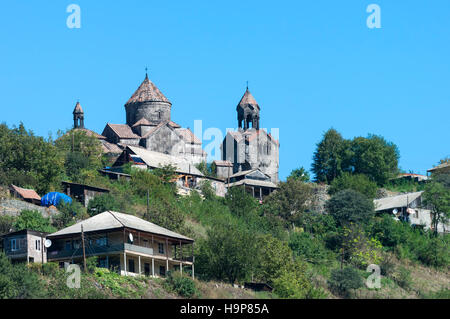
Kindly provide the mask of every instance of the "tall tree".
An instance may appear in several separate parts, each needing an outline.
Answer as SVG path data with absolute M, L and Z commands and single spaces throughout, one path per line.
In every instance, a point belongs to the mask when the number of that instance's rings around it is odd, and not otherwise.
M 312 171 L 314 172 L 316 181 L 330 183 L 331 181 L 342 173 L 342 166 L 344 159 L 344 155 L 346 142 L 338 131 L 332 128 L 325 132 L 322 140 L 317 144 L 317 148 L 314 154 L 313 158 Z
M 354 173 L 359 174 L 364 174 L 368 176 L 380 186 L 382 186 L 392 177 L 398 174 L 399 151 L 397 147 L 394 143 L 386 141 L 383 137 L 376 135 L 370 135 L 366 138 L 362 137 L 355 138 L 351 143 L 351 153 L 353 154 L 350 163 Z
M 424 202 L 427 206 L 431 207 L 432 227 L 436 235 L 438 231 L 438 226 L 440 223 L 447 224 L 450 218 L 450 188 L 443 183 L 438 180 L 434 178 L 430 183 L 426 185 L 424 193 Z

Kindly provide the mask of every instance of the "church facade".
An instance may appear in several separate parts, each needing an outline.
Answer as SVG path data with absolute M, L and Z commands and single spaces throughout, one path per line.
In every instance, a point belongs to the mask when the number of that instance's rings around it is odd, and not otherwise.
M 260 107 L 253 96 L 247 88 L 236 109 L 237 113 L 238 127 L 238 131 L 229 131 L 221 144 L 222 161 L 223 166 L 229 165 L 232 169 L 232 174 L 257 169 L 270 177 L 270 181 L 274 183 L 278 183 L 279 158 L 279 141 L 274 138 L 263 129 L 260 129 Z M 220 176 L 226 179 L 227 176 Z
M 171 120 L 171 110 L 172 104 L 155 85 L 151 82 L 147 74 L 144 80 L 125 105 L 126 117 L 126 124 L 115 124 L 107 123 L 102 134 L 109 143 L 125 146 L 139 146 L 149 150 L 184 158 L 194 164 L 206 162 L 207 153 L 202 149 L 202 144 L 201 140 L 197 138 L 189 128 L 183 128 L 179 125 Z

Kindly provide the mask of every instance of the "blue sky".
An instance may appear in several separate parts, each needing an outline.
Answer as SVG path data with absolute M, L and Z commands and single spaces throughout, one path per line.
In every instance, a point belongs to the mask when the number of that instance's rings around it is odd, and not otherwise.
M 54 137 L 58 129 L 69 129 L 72 124 L 72 111 L 78 98 L 84 109 L 86 127 L 101 133 L 106 123 L 125 123 L 124 104 L 144 79 L 144 68 L 148 65 L 150 78 L 172 102 L 172 120 L 186 127 L 193 127 L 194 120 L 201 119 L 204 127 L 236 128 L 236 106 L 245 90 L 246 80 L 261 109 L 261 127 L 280 129 L 280 176 L 283 180 L 292 169 L 302 166 L 310 168 L 316 144 L 328 128 L 334 127 L 347 139 L 372 133 L 381 135 L 398 145 L 401 154 L 400 165 L 403 170 L 424 173 L 440 159 L 450 155 L 449 119 L 450 113 L 450 0 L 419 1 L 407 0 L 385 1 L 227 1 L 54 1 L 15 1 L 2 4 L 0 12 L 0 53 L 1 61 L 0 84 L 1 108 L 0 121 L 12 125 L 22 122 L 37 134 L 47 136 L 51 131 Z M 66 7 L 73 2 L 81 7 L 81 29 L 68 29 Z M 373 2 L 381 7 L 381 29 L 368 29 L 366 7 Z

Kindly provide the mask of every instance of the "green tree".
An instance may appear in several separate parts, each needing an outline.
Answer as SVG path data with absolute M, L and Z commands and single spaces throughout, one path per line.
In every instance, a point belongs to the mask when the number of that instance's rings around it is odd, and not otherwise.
M 80 203 L 76 201 L 72 201 L 70 204 L 63 201 L 61 201 L 58 205 L 59 214 L 53 217 L 53 226 L 59 229 L 70 226 L 78 220 L 83 218 L 85 214 L 85 210 L 84 206 Z
M 226 280 L 232 284 L 249 278 L 254 269 L 255 261 L 254 255 L 256 248 L 255 236 L 247 231 L 243 226 L 237 223 L 231 224 L 225 221 L 217 221 L 207 232 L 207 238 L 199 241 L 199 251 L 196 257 L 197 273 L 207 279 L 211 279 Z
M 335 218 L 336 222 L 341 225 L 344 225 L 351 222 L 359 224 L 369 223 L 374 215 L 374 206 L 373 201 L 356 191 L 349 189 L 348 190 L 344 190 L 337 193 L 326 203 L 326 208 L 328 213 Z
M 346 140 L 334 129 L 329 129 L 324 135 L 322 140 L 317 145 L 317 147 L 313 157 L 312 171 L 314 172 L 316 181 L 329 183 L 343 172 L 343 165 L 345 162 Z
M 378 187 L 376 183 L 370 180 L 366 175 L 360 174 L 353 175 L 349 173 L 345 172 L 343 174 L 332 181 L 328 193 L 331 195 L 333 195 L 340 191 L 347 189 L 351 189 L 360 192 L 368 198 L 373 199 L 376 197 Z
M 27 131 L 21 122 L 18 128 L 9 129 L 6 124 L 0 124 L 0 184 L 6 185 L 12 183 L 22 187 L 30 187 L 35 189 L 39 193 L 45 193 L 54 188 L 60 181 L 60 177 L 63 170 L 63 166 L 64 158 L 60 156 L 56 150 L 51 139 L 45 140 L 44 138 L 35 136 L 32 131 Z
M 300 180 L 300 181 L 304 182 L 308 182 L 310 181 L 310 177 L 309 173 L 304 167 L 300 167 L 300 168 L 292 170 L 290 174 L 287 178 L 288 179 Z
M 108 211 L 118 211 L 120 207 L 119 203 L 117 201 L 116 196 L 110 193 L 106 193 L 94 197 L 94 198 L 89 201 L 87 210 L 89 215 L 90 216 L 94 216 L 103 212 Z
M 426 185 L 425 190 L 423 194 L 424 200 L 425 205 L 428 205 L 431 209 L 432 224 L 432 228 L 437 236 L 438 230 L 438 226 L 441 222 L 444 225 L 448 223 L 450 216 L 450 188 L 445 186 L 444 184 L 434 180 L 433 180 L 428 184 Z
M 328 283 L 331 289 L 336 292 L 340 295 L 345 297 L 349 297 L 351 290 L 359 288 L 363 286 L 363 281 L 361 276 L 356 269 L 351 267 L 347 267 L 343 269 L 336 269 L 332 270 L 330 279 L 329 279 Z
M 243 217 L 244 218 L 256 214 L 258 204 L 257 200 L 253 198 L 250 194 L 245 191 L 244 187 L 233 187 L 229 189 L 225 197 L 225 201 L 231 212 L 235 215 L 239 217 Z
M 312 186 L 299 180 L 293 179 L 288 179 L 287 181 L 279 184 L 279 189 L 271 194 L 264 200 L 263 211 L 265 215 L 273 215 L 281 217 L 286 223 L 287 226 L 293 223 L 299 222 L 302 216 L 308 208 L 308 202 L 312 194 Z
M 275 279 L 279 277 L 291 267 L 293 262 L 292 252 L 286 242 L 280 240 L 270 235 L 258 236 L 257 243 L 257 257 L 256 268 L 254 273 L 256 278 L 259 280 L 272 284 Z
M 287 299 L 313 299 L 324 298 L 325 296 L 324 292 L 320 289 L 316 289 L 312 284 L 306 270 L 306 264 L 301 262 L 295 262 L 291 268 L 291 269 L 283 271 L 281 275 L 274 280 L 273 286 L 274 290 L 273 291 L 278 297 Z
M 364 174 L 366 175 L 380 186 L 382 186 L 387 183 L 390 178 L 396 176 L 398 173 L 399 150 L 395 144 L 391 142 L 387 142 L 382 136 L 374 135 L 370 135 L 366 138 L 362 137 L 355 138 L 351 143 L 351 150 L 352 156 L 350 162 L 350 164 L 355 174 Z
M 13 228 L 13 226 L 15 219 L 13 216 L 4 215 L 0 215 L 0 234 L 5 234 L 10 232 Z
M 17 231 L 26 229 L 43 232 L 52 233 L 57 230 L 52 226 L 49 218 L 44 218 L 39 211 L 32 210 L 23 210 L 17 218 L 12 227 Z

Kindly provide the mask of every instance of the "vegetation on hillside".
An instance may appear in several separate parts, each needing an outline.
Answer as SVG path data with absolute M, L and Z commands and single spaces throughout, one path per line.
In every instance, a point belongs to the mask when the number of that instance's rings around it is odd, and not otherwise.
M 107 210 L 113 210 L 135 215 L 195 239 L 196 281 L 173 273 L 166 280 L 121 277 L 112 271 L 91 267 L 82 277 L 83 290 L 69 291 L 65 285 L 65 273 L 50 263 L 40 266 L 11 265 L 4 256 L 0 256 L 0 298 L 126 298 L 178 296 L 188 298 L 209 297 L 208 283 L 242 284 L 249 281 L 266 282 L 274 288 L 273 293 L 265 296 L 284 298 L 348 298 L 385 296 L 448 297 L 449 271 L 449 237 L 418 228 L 412 228 L 408 223 L 396 221 L 389 216 L 379 216 L 374 213 L 373 200 L 379 187 L 385 187 L 396 173 L 399 154 L 397 147 L 380 136 L 370 135 L 366 138 L 344 139 L 335 129 L 326 132 L 314 155 L 313 173 L 316 181 L 330 184 L 329 193 L 331 197 L 325 205 L 325 213 L 317 211 L 313 194 L 314 186 L 304 168 L 295 169 L 287 180 L 279 184 L 279 189 L 260 203 L 239 187 L 231 188 L 225 198 L 217 197 L 208 182 L 201 186 L 203 196 L 194 191 L 187 196 L 178 196 L 173 182 L 174 172 L 173 167 L 164 167 L 151 171 L 136 170 L 126 165 L 123 170 L 131 174 L 131 180 L 112 181 L 97 172 L 109 160 L 103 157 L 96 139 L 80 132 L 63 135 L 55 142 L 36 137 L 22 126 L 10 129 L 4 124 L 0 128 L 0 184 L 14 183 L 19 186 L 36 188 L 39 192 L 60 189 L 60 180 L 69 180 L 109 189 L 111 193 L 93 198 L 87 209 L 77 203 L 60 206 L 58 215 L 48 220 L 36 212 L 24 211 L 18 217 L 0 216 L 0 232 L 29 228 L 50 232 L 70 225 L 80 220 Z M 433 210 L 436 221 L 446 221 L 449 217 L 449 174 L 434 177 L 432 182 L 426 185 L 424 198 Z M 381 265 L 382 288 L 372 290 L 363 284 L 370 273 L 365 270 L 369 264 Z M 414 269 L 425 269 L 439 278 L 433 286 L 421 288 L 420 276 L 426 271 L 418 272 Z M 209 175 L 213 174 L 210 165 L 198 166 Z

